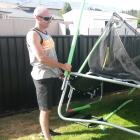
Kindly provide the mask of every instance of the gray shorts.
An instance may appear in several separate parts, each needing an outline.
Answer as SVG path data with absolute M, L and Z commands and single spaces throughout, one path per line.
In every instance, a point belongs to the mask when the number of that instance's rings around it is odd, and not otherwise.
M 61 89 L 62 81 L 58 78 L 49 78 L 47 79 L 37 80 L 33 80 L 36 88 L 37 99 L 38 105 L 40 110 L 51 110 L 52 107 L 58 105 L 60 97 L 61 97 Z

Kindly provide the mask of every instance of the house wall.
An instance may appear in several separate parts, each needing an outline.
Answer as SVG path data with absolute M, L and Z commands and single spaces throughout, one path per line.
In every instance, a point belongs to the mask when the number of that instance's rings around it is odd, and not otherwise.
M 137 28 L 137 30 L 140 34 L 140 28 Z
M 59 35 L 66 35 L 66 27 L 63 23 L 59 23 Z
M 56 16 L 60 16 L 60 12 L 58 11 L 61 11 L 57 9 L 53 9 L 49 8 L 49 12 L 52 14 Z
M 71 22 L 67 22 L 61 21 L 63 22 L 59 22 L 59 35 L 73 35 L 74 33 L 74 24 Z
M 103 31 L 105 27 L 107 21 L 109 21 L 111 17 L 111 13 L 108 13 L 106 16 L 106 13 L 102 13 L 105 15 L 101 15 L 101 13 L 99 13 L 95 12 L 95 16 L 94 14 L 89 12 L 85 12 L 82 17 L 80 24 L 80 34 L 83 35 L 100 35 Z M 70 35 L 72 35 L 75 33 L 73 32 L 78 18 L 78 16 L 76 13 L 74 17 L 73 14 L 74 16 L 74 12 L 73 12 L 63 15 L 65 23 L 66 21 L 70 21 L 73 22 L 73 29 L 71 25 L 70 31 L 72 34 Z M 124 18 L 128 23 L 129 24 L 134 28 L 136 29 L 137 27 L 137 19 L 135 18 L 130 18 L 128 14 L 128 18 L 126 17 Z M 119 32 L 120 32 L 120 34 L 124 35 L 126 34 L 126 30 L 123 26 L 123 28 L 121 28 Z M 129 31 L 128 35 L 132 35 L 132 33 L 133 32 Z
M 94 20 L 90 21 L 90 22 L 89 26 L 82 26 L 81 25 L 80 30 L 81 30 L 80 33 L 86 35 L 100 35 L 103 31 L 105 27 L 105 22 L 108 22 L 105 20 Z M 125 35 L 125 34 L 129 35 L 133 35 L 133 32 L 130 30 L 126 32 L 126 29 L 129 29 L 125 26 L 122 26 L 118 31 L 120 35 Z M 137 27 L 137 20 L 129 20 L 127 21 L 129 25 L 131 25 L 135 30 Z M 83 31 L 83 27 L 84 27 L 84 30 L 86 31 Z
M 105 27 L 105 20 L 96 20 L 92 19 L 94 20 L 89 20 L 89 24 L 86 28 L 85 30 L 87 30 L 87 34 L 85 34 L 85 32 L 81 34 L 88 35 L 100 35 L 103 31 L 103 30 Z
M 105 24 L 106 20 L 85 20 L 85 21 L 83 20 L 80 25 L 80 34 L 83 35 L 100 35 L 103 31 L 105 28 Z M 122 26 L 118 31 L 120 35 L 125 35 L 125 34 L 129 35 L 133 35 L 132 31 L 126 32 L 127 27 L 126 26 Z M 134 28 L 136 29 L 137 27 L 137 21 L 135 20 L 131 20 L 133 21 L 127 21 L 129 24 L 130 25 Z M 70 29 L 71 36 L 72 35 L 74 35 L 74 24 L 71 24 L 69 29 Z M 86 23 L 84 22 L 87 21 Z
M 28 31 L 32 28 L 33 28 L 35 23 L 34 20 L 35 19 L 26 19 L 18 18 L 15 18 L 11 19 L 0 19 L 0 36 L 16 36 L 18 35 L 21 36 L 19 35 L 23 36 L 21 35 L 25 36 Z M 58 21 L 53 21 L 50 25 L 47 31 L 48 31 L 49 34 L 53 35 L 57 35 L 59 34 L 59 30 Z

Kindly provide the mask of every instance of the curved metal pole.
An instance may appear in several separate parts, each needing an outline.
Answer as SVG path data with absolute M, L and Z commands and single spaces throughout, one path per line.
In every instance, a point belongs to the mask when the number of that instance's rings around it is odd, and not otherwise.
M 110 118 L 118 111 L 124 107 L 124 106 L 133 101 L 132 99 L 126 101 L 118 107 L 116 108 L 118 109 L 116 109 L 112 112 L 107 115 L 104 119 L 106 121 Z M 100 125 L 99 127 L 103 130 L 105 129 L 104 126 Z
M 67 121 L 80 122 L 90 123 L 94 123 L 102 125 L 106 125 L 122 130 L 136 135 L 140 136 L 140 132 L 139 132 L 132 130 L 116 125 L 115 125 L 111 123 L 101 121 L 93 120 L 80 119 L 74 118 L 68 118 L 62 115 L 61 110 L 64 99 L 67 89 L 68 85 L 68 81 L 67 78 L 69 74 L 67 73 L 69 72 L 65 72 L 65 79 L 63 83 L 63 90 L 60 101 L 58 107 L 58 114 L 60 118 Z M 81 7 L 81 13 L 79 19 L 79 21 L 77 25 L 77 29 L 74 37 L 72 42 L 71 49 L 68 60 L 68 64 L 71 64 L 75 48 L 76 40 L 77 40 L 78 30 L 79 25 L 80 27 L 80 22 L 84 6 L 85 2 L 85 0 L 83 0 L 83 3 Z M 100 41 L 99 39 L 99 41 L 98 44 Z
M 58 114 L 61 119 L 67 121 L 79 122 L 90 123 L 95 123 L 101 125 L 105 125 L 113 127 L 129 133 L 140 136 L 140 132 L 135 131 L 127 128 L 123 127 L 110 123 L 101 121 L 93 120 L 80 119 L 76 118 L 69 118 L 62 115 L 61 110 L 64 99 L 68 85 L 68 81 L 67 80 L 66 85 L 62 93 L 58 108 Z
M 103 81 L 116 84 L 127 86 L 129 87 L 140 88 L 140 84 L 135 84 L 123 81 L 121 80 L 123 79 L 112 78 L 114 79 L 109 78 L 111 79 L 103 77 L 100 76 L 90 75 L 89 75 L 76 72 L 71 72 L 71 75 L 76 76 L 80 76 L 81 77 L 93 79 L 101 81 Z

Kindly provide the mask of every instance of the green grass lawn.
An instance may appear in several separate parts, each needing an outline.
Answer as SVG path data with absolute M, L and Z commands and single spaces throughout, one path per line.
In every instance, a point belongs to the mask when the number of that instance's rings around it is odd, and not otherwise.
M 116 94 L 103 97 L 103 98 L 102 102 L 97 103 L 93 105 L 92 104 L 92 109 L 90 109 L 93 115 L 101 116 L 105 116 L 111 112 L 121 104 L 125 101 L 129 99 L 133 99 L 134 100 L 125 106 L 111 117 L 108 121 L 117 124 L 121 126 L 139 131 L 140 131 L 140 98 L 139 91 L 136 91 L 135 94 L 129 95 L 129 97 L 126 93 L 120 94 Z M 54 108 L 50 118 L 52 128 L 59 132 L 61 132 L 64 134 L 61 136 L 57 136 L 53 137 L 53 140 L 140 140 L 140 136 L 136 136 L 123 131 L 121 131 L 115 128 L 107 127 L 104 131 L 100 129 L 100 127 L 99 126 L 94 128 L 88 128 L 82 125 L 72 122 L 67 122 L 62 120 L 58 117 L 56 108 Z M 38 121 L 39 110 L 36 110 L 29 113 L 19 114 L 12 116 L 1 118 L 0 119 L 0 140 L 42 140 L 44 139 L 40 137 L 40 127 Z

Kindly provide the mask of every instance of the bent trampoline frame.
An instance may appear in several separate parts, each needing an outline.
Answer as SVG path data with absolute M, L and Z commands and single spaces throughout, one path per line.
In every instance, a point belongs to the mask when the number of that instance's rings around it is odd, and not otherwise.
M 74 118 L 65 117 L 62 113 L 62 109 L 61 111 L 63 103 L 66 93 L 67 88 L 68 86 L 68 82 L 70 81 L 66 80 L 65 86 L 62 92 L 62 93 L 58 107 L 58 114 L 61 119 L 67 121 L 77 122 L 90 123 L 95 123 L 101 125 L 105 125 L 113 127 L 119 129 L 123 131 L 127 131 L 126 132 L 134 134 L 140 136 L 140 132 L 135 131 L 121 126 L 113 124 L 113 123 L 101 121 L 95 120 L 82 119 Z M 77 75 L 76 73 L 72 73 L 72 74 Z M 79 77 L 79 74 L 78 75 Z
M 100 125 L 105 125 L 113 127 L 129 133 L 134 134 L 140 136 L 140 132 L 123 127 L 112 123 L 103 121 L 95 120 L 82 119 L 76 118 L 65 117 L 62 113 L 62 107 L 64 99 L 66 95 L 66 93 L 69 83 L 69 77 L 70 75 L 83 77 L 88 78 L 94 79 L 96 80 L 108 82 L 117 84 L 126 86 L 131 87 L 134 89 L 136 88 L 140 88 L 140 86 L 139 84 L 135 84 L 127 82 L 128 81 L 123 81 L 120 79 L 111 79 L 99 76 L 98 76 L 83 74 L 81 72 L 86 64 L 91 55 L 97 47 L 100 42 L 106 33 L 107 31 L 105 28 L 105 30 L 97 41 L 93 47 L 93 48 L 85 60 L 83 64 L 79 70 L 78 72 L 71 72 L 69 76 L 68 72 L 65 72 L 65 76 L 62 87 L 62 93 L 58 107 L 58 114 L 61 119 L 67 121 L 77 122 L 88 123 L 94 123 Z M 72 56 L 74 52 L 75 46 L 74 46 L 76 42 L 76 38 L 78 34 L 78 30 L 79 22 L 77 25 L 77 30 L 75 35 L 74 36 L 72 44 L 68 61 L 68 64 L 71 64 L 72 58 Z M 80 19 L 82 13 L 85 1 L 86 0 L 83 0 L 83 2 L 81 10 Z M 122 20 L 117 14 L 112 14 L 116 16 L 117 16 Z M 108 24 L 110 24 L 109 21 Z M 124 20 L 123 22 L 125 22 Z M 80 23 L 80 20 L 79 21 Z

